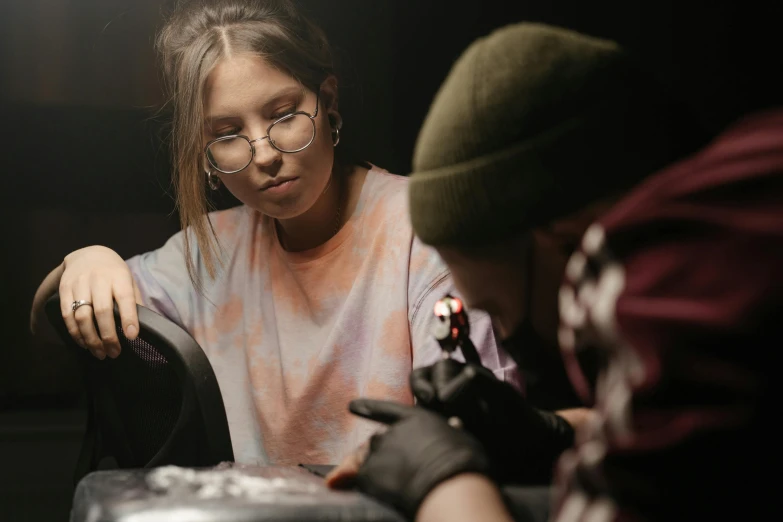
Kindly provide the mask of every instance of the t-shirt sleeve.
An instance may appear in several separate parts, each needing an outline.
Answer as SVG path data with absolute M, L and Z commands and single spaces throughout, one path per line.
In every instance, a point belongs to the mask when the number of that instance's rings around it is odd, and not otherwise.
M 126 261 L 141 293 L 144 306 L 160 314 L 186 329 L 192 318 L 192 300 L 195 289 L 189 277 L 184 256 L 184 233 L 180 232 L 171 237 L 161 248 L 131 258 Z
M 459 297 L 459 293 L 455 288 L 449 271 L 434 249 L 422 244 L 418 239 L 414 239 L 412 247 L 409 283 L 409 316 L 412 343 L 414 368 L 425 366 L 435 363 L 441 356 L 441 349 L 433 333 L 436 319 L 434 309 L 436 302 L 448 294 Z M 521 387 L 521 377 L 515 364 L 497 345 L 489 316 L 482 311 L 472 310 L 468 312 L 470 324 L 470 336 L 481 358 L 482 364 L 489 369 L 500 379 Z M 458 358 L 464 360 L 459 353 Z

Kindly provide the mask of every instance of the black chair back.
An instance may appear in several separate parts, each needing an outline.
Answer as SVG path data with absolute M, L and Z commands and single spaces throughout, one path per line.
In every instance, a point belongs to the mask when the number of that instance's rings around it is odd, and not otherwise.
M 87 429 L 75 476 L 77 482 L 90 471 L 106 467 L 106 458 L 115 461 L 107 467 L 131 468 L 146 468 L 164 465 L 196 467 L 211 466 L 234 459 L 224 404 L 214 372 L 203 350 L 191 336 L 177 325 L 145 307 L 137 306 L 140 328 L 139 336 L 132 341 L 123 336 L 118 312 L 115 305 L 115 320 L 122 350 L 116 359 L 98 360 L 75 343 L 68 333 L 61 314 L 59 295 L 54 295 L 46 304 L 47 316 L 66 345 L 77 351 L 84 368 L 89 407 Z

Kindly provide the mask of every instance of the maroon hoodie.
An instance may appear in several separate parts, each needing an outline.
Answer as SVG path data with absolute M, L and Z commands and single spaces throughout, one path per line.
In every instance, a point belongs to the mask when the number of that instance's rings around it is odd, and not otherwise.
M 577 448 L 563 456 L 558 470 L 559 490 L 555 521 L 717 519 L 739 516 L 744 520 L 778 509 L 776 499 L 780 454 L 781 370 L 783 311 L 783 109 L 752 115 L 737 123 L 698 154 L 645 180 L 586 232 L 581 249 L 570 259 L 560 297 L 561 345 L 572 382 L 585 399 L 593 402 L 598 413 L 595 423 L 578 434 Z

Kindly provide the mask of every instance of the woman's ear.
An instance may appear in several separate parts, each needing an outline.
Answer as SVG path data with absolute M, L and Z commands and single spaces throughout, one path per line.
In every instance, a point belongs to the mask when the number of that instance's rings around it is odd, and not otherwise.
M 338 81 L 335 75 L 330 75 L 320 84 L 320 96 L 325 110 L 328 114 L 337 113 L 338 111 Z

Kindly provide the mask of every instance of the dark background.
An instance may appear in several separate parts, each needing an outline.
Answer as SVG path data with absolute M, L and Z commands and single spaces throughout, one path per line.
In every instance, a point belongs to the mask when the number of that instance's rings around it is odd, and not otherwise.
M 108 245 L 125 257 L 160 246 L 178 227 L 171 195 L 163 118 L 155 113 L 162 100 L 152 43 L 165 0 L 0 0 L 0 222 L 3 228 L 0 267 L 1 328 L 0 347 L 0 521 L 66 521 L 71 491 L 70 476 L 77 454 L 82 427 L 79 368 L 61 347 L 32 340 L 28 330 L 30 302 L 39 281 L 71 251 L 94 243 Z M 761 2 L 587 1 L 306 0 L 301 2 L 325 28 L 337 50 L 341 71 L 341 107 L 345 122 L 342 139 L 369 161 L 398 173 L 407 174 L 416 134 L 433 95 L 455 59 L 472 40 L 500 26 L 522 20 L 546 21 L 618 40 L 636 53 L 651 78 L 688 103 L 699 122 L 714 133 L 742 112 L 780 102 L 780 7 L 760 7 Z

